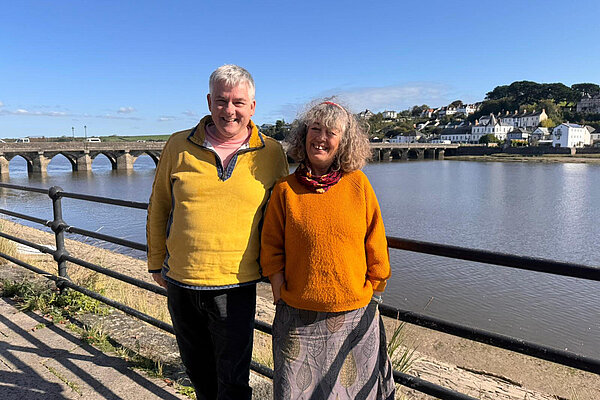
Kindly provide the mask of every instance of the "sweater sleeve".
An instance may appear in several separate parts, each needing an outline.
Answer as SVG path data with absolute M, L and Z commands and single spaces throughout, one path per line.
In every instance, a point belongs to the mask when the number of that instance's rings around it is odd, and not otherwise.
M 170 180 L 171 168 L 170 151 L 169 141 L 165 145 L 156 169 L 148 210 L 146 230 L 147 242 L 147 246 L 148 272 L 160 272 L 166 256 L 167 225 L 172 211 L 172 189 Z
M 384 291 L 387 279 L 391 276 L 391 270 L 389 260 L 389 253 L 383 221 L 380 208 L 373 188 L 365 177 L 366 216 L 367 224 L 367 230 L 365 240 L 365 248 L 367 264 L 367 279 L 372 283 L 373 291 Z
M 284 270 L 285 264 L 285 202 L 280 182 L 274 188 L 265 213 L 261 239 L 260 261 L 262 272 L 264 276 L 270 276 L 276 273 Z

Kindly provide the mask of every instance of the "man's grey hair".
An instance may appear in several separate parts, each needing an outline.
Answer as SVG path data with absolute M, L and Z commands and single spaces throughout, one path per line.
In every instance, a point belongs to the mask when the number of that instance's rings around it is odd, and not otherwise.
M 227 64 L 218 68 L 210 75 L 209 82 L 209 89 L 212 96 L 215 84 L 219 82 L 225 83 L 226 85 L 234 87 L 245 83 L 247 85 L 249 97 L 254 101 L 255 95 L 255 86 L 253 78 L 247 70 L 239 66 L 231 64 Z

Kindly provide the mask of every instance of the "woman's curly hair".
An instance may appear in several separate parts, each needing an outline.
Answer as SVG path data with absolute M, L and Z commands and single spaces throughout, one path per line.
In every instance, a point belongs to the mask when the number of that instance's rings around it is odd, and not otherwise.
M 334 161 L 334 167 L 339 169 L 343 172 L 350 172 L 362 168 L 372 156 L 367 133 L 369 128 L 367 123 L 359 119 L 344 107 L 329 100 L 325 100 L 315 104 L 297 118 L 285 140 L 288 144 L 287 154 L 298 163 L 307 161 L 307 154 L 305 145 L 308 128 L 312 123 L 317 122 L 328 129 L 339 130 L 343 132 L 340 139 L 340 143 Z

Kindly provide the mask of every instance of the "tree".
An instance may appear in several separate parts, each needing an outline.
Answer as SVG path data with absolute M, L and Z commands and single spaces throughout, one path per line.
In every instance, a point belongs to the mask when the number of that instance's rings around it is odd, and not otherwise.
M 273 137 L 277 140 L 283 140 L 289 130 L 285 126 L 285 121 L 283 120 L 277 120 L 275 125 Z
M 541 121 L 540 125 L 543 127 L 548 128 L 552 128 L 556 126 L 556 124 L 553 119 L 549 118 L 548 119 Z
M 578 100 L 585 94 L 590 94 L 588 95 L 593 96 L 599 94 L 600 94 L 600 86 L 596 84 L 590 83 L 580 83 L 578 84 L 574 84 L 570 87 L 579 94 L 579 99 L 576 100 Z
M 450 107 L 453 107 L 458 108 L 463 105 L 463 104 L 462 100 L 456 100 L 449 104 Z
M 417 117 L 422 113 L 422 111 L 426 110 L 430 108 L 428 105 L 424 104 L 420 106 L 414 106 L 411 110 L 411 115 Z
M 493 134 L 485 134 L 487 135 L 483 135 L 479 140 L 479 143 L 482 144 L 494 143 L 498 143 L 501 141 Z

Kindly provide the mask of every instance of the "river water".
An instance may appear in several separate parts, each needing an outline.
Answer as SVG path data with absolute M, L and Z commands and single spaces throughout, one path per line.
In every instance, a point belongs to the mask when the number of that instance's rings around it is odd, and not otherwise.
M 388 235 L 501 252 L 600 266 L 598 243 L 600 233 L 600 166 L 580 164 L 507 163 L 453 161 L 420 161 L 370 164 L 365 169 L 379 199 Z M 392 276 L 385 294 L 387 304 L 456 322 L 595 357 L 600 359 L 600 283 L 425 255 L 391 249 Z M 10 177 L 1 178 L 4 182 L 46 188 L 57 185 L 68 191 L 145 202 L 149 199 L 155 164 L 146 155 L 137 159 L 133 171 L 112 171 L 108 160 L 101 155 L 93 162 L 93 172 L 72 172 L 69 162 L 61 155 L 51 161 L 46 175 L 27 175 L 24 159 L 16 158 L 10 164 Z M 145 211 L 68 199 L 63 199 L 63 216 L 67 224 L 145 243 Z M 52 220 L 51 203 L 47 196 L 4 189 L 0 191 L 0 207 Z

